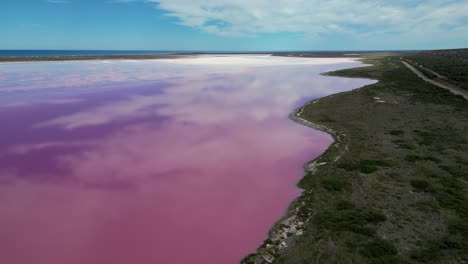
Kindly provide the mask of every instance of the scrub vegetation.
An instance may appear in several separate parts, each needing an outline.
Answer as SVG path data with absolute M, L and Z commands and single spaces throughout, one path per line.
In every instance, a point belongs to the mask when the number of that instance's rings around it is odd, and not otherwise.
M 374 66 L 337 71 L 326 75 L 378 79 L 378 83 L 356 90 L 322 98 L 301 108 L 297 115 L 301 118 L 334 131 L 336 143 L 314 163 L 320 165 L 315 169 L 306 169 L 306 174 L 299 184 L 305 193 L 291 205 L 289 215 L 293 214 L 304 222 L 301 234 L 286 239 L 287 245 L 277 250 L 266 243 L 254 254 L 244 259 L 245 263 L 338 263 L 467 263 L 468 256 L 468 100 L 423 81 L 401 63 L 400 58 L 408 54 L 387 55 L 368 54 L 364 61 Z M 265 258 L 264 252 L 272 252 L 270 257 Z
M 443 50 L 429 51 L 413 54 L 415 55 L 408 56 L 408 59 L 422 66 L 438 73 L 444 76 L 450 80 L 455 84 L 463 88 L 468 90 L 468 49 L 456 49 L 454 50 Z M 424 73 L 429 77 L 431 77 L 431 73 Z

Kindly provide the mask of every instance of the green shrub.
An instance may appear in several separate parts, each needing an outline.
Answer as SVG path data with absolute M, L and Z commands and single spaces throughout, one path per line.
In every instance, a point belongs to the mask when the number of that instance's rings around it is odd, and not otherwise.
M 422 158 L 425 160 L 432 161 L 436 163 L 440 163 L 441 161 L 440 159 L 433 157 L 427 156 Z
M 346 186 L 346 182 L 344 180 L 336 178 L 329 178 L 331 179 L 326 179 L 322 181 L 322 187 L 328 190 L 329 191 L 339 191 L 343 190 Z
M 438 159 L 437 158 L 428 156 L 422 157 L 415 155 L 407 155 L 405 158 L 405 160 L 409 162 L 424 161 L 432 161 L 436 163 L 440 163 L 441 161 Z
M 430 200 L 426 200 L 422 201 L 419 201 L 413 204 L 412 206 L 414 206 L 417 210 L 425 212 L 432 212 L 437 211 L 439 210 L 439 206 L 437 202 L 438 201 Z
M 441 207 L 455 210 L 456 213 L 463 218 L 468 218 L 468 199 L 466 198 L 466 194 L 462 184 L 457 178 L 453 177 L 449 177 L 440 180 L 441 185 L 442 183 L 443 188 L 437 188 L 435 191 L 435 196 L 439 203 Z
M 468 252 L 468 242 L 465 240 L 455 238 L 451 237 L 447 237 L 447 238 L 441 241 L 441 243 L 440 248 L 446 250 L 451 250 L 455 249 L 459 250 L 463 250 L 466 252 Z
M 397 145 L 401 148 L 411 150 L 415 150 L 416 148 L 415 146 L 403 140 L 393 140 L 392 142 Z
M 419 142 L 420 145 L 431 145 L 438 141 L 439 137 L 439 135 L 434 133 L 428 132 L 418 131 L 414 131 L 420 136 L 421 140 Z
M 378 167 L 387 167 L 391 165 L 388 162 L 379 160 L 362 160 L 360 163 L 360 170 L 362 173 L 369 174 L 374 172 L 378 170 Z
M 468 219 L 464 218 L 464 222 L 463 220 L 460 220 L 456 222 L 449 225 L 449 230 L 450 234 L 454 235 L 459 234 L 464 237 L 468 238 Z
M 386 221 L 387 219 L 385 215 L 379 212 L 378 212 L 370 211 L 372 212 L 368 212 L 367 215 L 366 220 L 371 223 L 375 223 L 382 222 Z
M 373 223 L 381 222 L 386 220 L 385 216 L 379 213 L 375 212 L 365 212 L 357 210 L 349 211 L 351 210 L 345 210 L 347 211 L 342 211 L 323 213 L 319 215 L 315 218 L 315 222 L 318 227 L 335 231 L 347 231 L 355 233 L 364 235 L 371 236 L 375 234 L 375 230 L 367 226 L 368 224 Z
M 327 116 L 322 118 L 318 121 L 323 122 L 327 122 L 331 123 L 336 122 L 336 121 Z
M 371 236 L 375 235 L 376 231 L 374 229 L 367 227 L 353 224 L 348 226 L 349 229 L 346 231 L 350 231 L 354 233 L 363 235 L 367 236 Z
M 374 165 L 365 165 L 361 164 L 360 170 L 362 173 L 369 174 L 374 172 L 378 170 L 378 167 Z
M 390 131 L 390 134 L 396 136 L 398 136 L 404 134 L 404 131 L 400 130 L 394 130 Z
M 415 155 L 407 155 L 405 158 L 405 160 L 409 162 L 413 162 L 417 161 L 422 160 L 419 156 Z
M 401 148 L 410 150 L 414 150 L 417 148 L 413 145 L 408 143 L 403 143 L 399 145 Z
M 430 183 L 426 181 L 422 180 L 411 180 L 411 185 L 414 189 L 415 191 L 422 192 L 429 192 L 433 191 L 433 189 Z
M 369 264 L 410 264 L 409 262 L 397 256 L 384 256 L 382 257 L 370 259 Z
M 465 200 L 462 193 L 452 192 L 454 191 L 448 189 L 436 195 L 436 197 L 439 202 L 440 206 L 444 208 L 456 210 L 456 212 L 463 216 L 467 216 L 468 218 L 468 206 L 466 198 Z
M 350 161 L 348 159 L 348 161 L 341 159 L 343 160 L 340 160 L 337 166 L 340 168 L 344 169 L 348 171 L 353 171 L 359 169 L 360 166 L 358 162 Z
M 396 248 L 395 247 L 390 241 L 381 239 L 378 239 L 372 242 L 371 242 L 364 246 L 364 249 L 360 252 L 365 256 L 366 256 L 370 258 L 377 258 L 385 256 L 390 256 L 395 255 L 398 253 Z
M 356 206 L 352 203 L 348 201 L 341 201 L 337 203 L 336 208 L 336 209 L 341 211 L 344 210 L 348 210 L 356 208 L 354 207 Z
M 458 168 L 447 166 L 440 166 L 438 167 L 446 171 L 452 175 L 452 176 L 457 177 L 462 177 L 466 176 L 466 173 L 460 169 Z
M 428 262 L 433 263 L 439 263 L 440 258 L 446 253 L 444 252 L 449 252 L 453 256 L 460 255 L 465 257 L 468 253 L 468 243 L 465 236 L 456 236 L 456 234 L 452 234 L 449 236 L 444 237 L 439 240 L 431 241 L 424 249 L 411 254 L 411 259 L 415 260 L 415 261 L 424 263 Z

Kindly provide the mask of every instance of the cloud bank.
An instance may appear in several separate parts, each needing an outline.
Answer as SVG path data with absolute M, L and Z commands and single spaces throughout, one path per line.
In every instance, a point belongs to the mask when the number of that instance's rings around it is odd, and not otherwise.
M 168 16 L 175 17 L 181 25 L 187 26 L 218 35 L 229 36 L 254 36 L 260 33 L 267 33 L 290 32 L 302 33 L 312 37 L 324 34 L 331 34 L 335 33 L 362 37 L 386 34 L 402 36 L 441 34 L 445 36 L 468 36 L 468 1 L 440 0 L 431 0 L 427 1 L 417 0 L 404 1 L 339 0 L 322 1 L 316 0 L 236 0 L 232 1 L 222 0 L 201 0 L 197 1 L 187 0 L 147 0 L 146 2 L 156 3 L 159 9 L 166 11 Z

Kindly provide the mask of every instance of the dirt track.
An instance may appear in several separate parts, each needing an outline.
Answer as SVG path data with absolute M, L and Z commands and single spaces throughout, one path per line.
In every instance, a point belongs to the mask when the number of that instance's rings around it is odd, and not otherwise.
M 402 63 L 417 75 L 424 80 L 439 87 L 450 90 L 452 93 L 463 96 L 464 98 L 468 100 L 468 91 L 461 88 L 453 84 L 448 83 L 431 79 L 427 77 L 421 72 L 413 66 L 408 63 L 404 61 L 402 61 Z

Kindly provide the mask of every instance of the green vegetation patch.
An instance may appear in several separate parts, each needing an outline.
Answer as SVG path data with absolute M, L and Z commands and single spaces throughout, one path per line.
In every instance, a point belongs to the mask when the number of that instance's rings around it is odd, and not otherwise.
M 423 180 L 411 180 L 410 182 L 412 187 L 413 187 L 415 191 L 422 192 L 430 192 L 434 191 L 434 189 L 431 184 L 427 181 Z
M 348 210 L 355 209 L 355 205 L 351 202 L 350 201 L 346 201 L 342 200 L 343 201 L 339 201 L 336 206 L 336 209 L 340 211 L 344 210 Z
M 389 162 L 381 160 L 361 160 L 359 168 L 361 173 L 369 174 L 374 172 L 378 170 L 380 166 L 381 167 L 387 167 L 392 165 Z
M 363 255 L 372 258 L 377 258 L 385 256 L 389 256 L 396 255 L 398 252 L 395 246 L 390 241 L 381 239 L 377 239 L 377 240 L 371 242 L 364 246 L 364 248 L 361 252 Z
M 366 55 L 365 62 L 374 66 L 343 70 L 326 75 L 379 79 L 379 82 L 360 89 L 323 98 L 313 104 L 305 104 L 301 117 L 307 120 L 334 130 L 338 135 L 338 142 L 320 157 L 320 162 L 326 163 L 300 180 L 299 186 L 305 190 L 296 204 L 302 205 L 299 211 L 290 211 L 304 220 L 304 233 L 300 236 L 293 236 L 289 238 L 293 242 L 284 250 L 275 251 L 273 264 L 322 263 L 360 264 L 447 263 L 468 263 L 468 100 L 423 81 L 401 63 L 400 58 L 409 55 L 400 54 L 395 56 Z M 386 103 L 376 103 L 374 97 L 384 98 Z
M 347 186 L 347 182 L 343 179 L 335 177 L 333 178 L 322 180 L 321 185 L 324 188 L 329 191 L 341 191 Z
M 456 49 L 452 50 L 442 50 L 428 51 L 415 54 L 409 56 L 409 59 L 419 64 L 448 78 L 455 84 L 463 88 L 468 89 L 468 49 Z M 433 76 L 427 75 L 431 78 Z
M 375 230 L 367 225 L 386 221 L 386 216 L 379 212 L 369 211 L 371 212 L 366 212 L 358 210 L 353 210 L 351 211 L 338 211 L 323 213 L 318 215 L 315 219 L 315 223 L 321 228 L 339 232 L 347 231 L 362 235 L 371 236 L 375 234 Z
M 404 131 L 400 130 L 393 130 L 388 133 L 395 136 L 399 136 L 404 134 Z
M 440 159 L 433 157 L 429 156 L 425 156 L 411 155 L 412 154 L 405 156 L 405 160 L 409 162 L 426 161 L 431 161 L 436 163 L 440 163 L 441 161 Z

